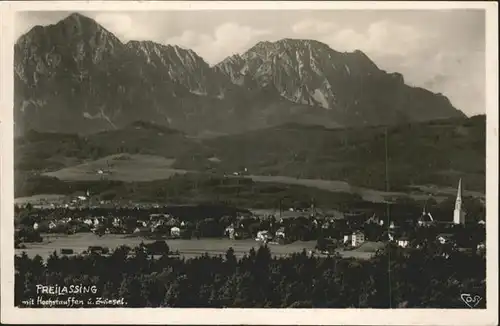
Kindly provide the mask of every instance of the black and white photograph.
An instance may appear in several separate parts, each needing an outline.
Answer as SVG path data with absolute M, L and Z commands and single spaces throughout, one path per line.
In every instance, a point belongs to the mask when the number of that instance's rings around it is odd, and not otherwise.
M 220 2 L 211 9 L 209 2 L 163 2 L 55 3 L 2 3 L 2 90 L 1 124 L 2 322 L 83 323 L 105 312 L 112 323 L 155 320 L 172 323 L 294 324 L 295 318 L 305 324 L 414 324 L 493 325 L 498 323 L 498 237 L 498 20 L 496 3 L 480 2 L 420 6 L 395 2 L 350 3 L 281 2 Z M 209 317 L 239 311 L 223 320 Z M 339 314 L 350 311 L 352 317 L 341 319 Z

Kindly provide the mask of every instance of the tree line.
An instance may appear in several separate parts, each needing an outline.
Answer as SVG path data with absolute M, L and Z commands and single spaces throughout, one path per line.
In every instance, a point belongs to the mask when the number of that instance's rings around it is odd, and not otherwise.
M 229 248 L 225 255 L 211 257 L 206 254 L 197 258 L 187 259 L 164 254 L 156 259 L 143 250 L 135 250 L 135 255 L 129 255 L 132 249 L 124 246 L 120 247 L 107 257 L 95 253 L 85 256 L 59 256 L 55 253 L 51 255 L 45 264 L 40 255 L 30 259 L 26 254 L 15 258 L 15 304 L 23 307 L 23 300 L 37 297 L 36 284 L 56 284 L 60 286 L 76 284 L 95 285 L 99 289 L 97 294 L 87 293 L 77 299 L 86 299 L 97 296 L 110 299 L 123 299 L 127 307 L 193 307 L 316 308 L 465 308 L 460 298 L 460 293 L 474 293 L 483 297 L 479 307 L 485 308 L 485 256 L 440 248 L 430 242 L 418 250 L 403 250 L 389 244 L 368 261 L 342 258 L 338 256 L 320 257 L 309 255 L 304 251 L 287 257 L 273 257 L 268 247 L 264 246 L 250 252 L 240 259 L 236 257 L 233 248 Z

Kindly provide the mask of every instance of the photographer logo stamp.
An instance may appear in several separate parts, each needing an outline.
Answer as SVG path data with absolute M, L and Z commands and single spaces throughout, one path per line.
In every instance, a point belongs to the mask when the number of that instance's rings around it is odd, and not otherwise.
M 482 297 L 478 295 L 468 294 L 469 293 L 465 293 L 461 294 L 461 296 L 462 301 L 470 308 L 475 308 L 479 303 L 482 299 Z

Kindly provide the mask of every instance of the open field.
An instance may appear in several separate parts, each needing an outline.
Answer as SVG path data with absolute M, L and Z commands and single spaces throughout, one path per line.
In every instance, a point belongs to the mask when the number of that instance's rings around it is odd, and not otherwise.
M 131 154 L 119 154 L 108 156 L 97 160 L 43 174 L 64 181 L 87 181 L 110 180 L 128 182 L 144 182 L 167 179 L 173 175 L 190 173 L 190 171 L 172 168 L 175 160 L 153 155 Z M 378 203 L 384 203 L 398 197 L 409 197 L 418 201 L 425 201 L 431 191 L 435 195 L 434 199 L 439 202 L 452 195 L 453 189 L 436 187 L 415 187 L 409 192 L 389 192 L 353 186 L 347 182 L 338 180 L 308 179 L 283 176 L 248 175 L 246 176 L 229 176 L 236 178 L 242 177 L 251 179 L 255 182 L 280 184 L 301 186 L 336 193 L 346 193 L 359 195 L 363 200 Z M 478 192 L 468 194 L 475 197 L 483 195 Z
M 399 192 L 389 192 L 353 186 L 346 182 L 337 180 L 305 179 L 282 176 L 269 176 L 252 175 L 246 176 L 256 182 L 281 183 L 291 185 L 299 185 L 334 192 L 340 192 L 360 195 L 365 201 L 380 203 L 386 202 L 396 197 L 409 197 L 415 200 L 422 201 L 428 198 L 428 192 L 418 191 L 409 193 Z M 437 195 L 433 197 L 437 202 L 444 200 L 447 196 L 439 196 L 439 194 L 449 194 L 449 192 L 440 192 L 440 188 L 435 187 L 435 191 Z
M 412 191 L 407 193 L 405 192 L 389 192 L 350 185 L 348 182 L 336 180 L 306 179 L 296 178 L 285 176 L 268 176 L 252 175 L 247 177 L 257 182 L 282 183 L 292 185 L 299 185 L 334 192 L 342 192 L 360 195 L 365 201 L 376 202 L 384 202 L 390 198 L 399 197 L 409 197 L 418 201 L 424 201 L 428 198 L 429 194 L 433 194 L 433 198 L 438 202 L 443 200 L 450 196 L 455 196 L 458 188 L 429 185 L 420 185 L 408 186 Z M 485 198 L 485 194 L 478 191 L 471 191 L 466 189 L 462 191 L 464 195 L 476 198 Z
M 171 167 L 175 160 L 165 158 L 160 156 L 136 154 L 118 154 L 109 156 L 93 161 L 88 162 L 71 167 L 67 167 L 57 171 L 44 173 L 44 175 L 54 177 L 64 181 L 85 181 L 110 180 L 130 182 L 134 181 L 138 182 L 151 181 L 161 179 L 166 179 L 176 174 L 185 174 L 186 170 L 174 169 Z
M 59 253 L 61 248 L 72 249 L 77 254 L 87 250 L 89 246 L 100 246 L 107 247 L 112 250 L 122 245 L 133 247 L 138 245 L 142 242 L 146 243 L 154 241 L 139 236 L 135 237 L 119 235 L 106 235 L 99 237 L 91 233 L 81 233 L 73 235 L 53 235 L 47 234 L 41 235 L 45 238 L 43 243 L 33 243 L 25 244 L 27 249 L 16 249 L 15 252 L 19 256 L 24 250 L 30 258 L 39 255 L 46 260 L 55 250 Z M 190 258 L 203 255 L 205 253 L 212 255 L 224 255 L 229 247 L 233 247 L 236 256 L 241 257 L 249 252 L 252 247 L 258 249 L 260 243 L 252 239 L 242 240 L 218 239 L 193 239 L 189 240 L 175 239 L 166 241 L 172 251 L 179 251 L 180 255 L 186 258 Z M 276 256 L 285 256 L 296 252 L 300 252 L 304 249 L 313 251 L 316 241 L 298 241 L 287 245 L 268 244 L 272 254 Z M 371 258 L 372 253 L 353 250 L 354 251 L 338 251 L 342 256 L 363 259 Z
M 383 248 L 385 244 L 382 242 L 375 242 L 367 241 L 354 250 L 355 252 L 362 253 L 372 253 L 377 251 L 378 250 Z
M 27 197 L 19 197 L 14 200 L 15 204 L 22 205 L 29 204 L 27 203 L 34 205 L 41 205 L 49 203 L 58 204 L 58 203 L 62 203 L 66 197 L 67 196 L 56 194 L 37 194 L 39 195 L 35 195 Z

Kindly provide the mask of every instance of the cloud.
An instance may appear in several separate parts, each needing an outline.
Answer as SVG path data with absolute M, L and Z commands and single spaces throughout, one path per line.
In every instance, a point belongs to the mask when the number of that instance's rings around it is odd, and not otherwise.
M 428 32 L 412 26 L 392 23 L 385 21 L 380 21 L 369 26 L 368 33 L 368 44 L 372 51 L 392 55 L 404 55 L 410 52 L 418 51 L 423 46 L 422 42 L 431 42 L 431 39 L 434 39 L 434 35 Z
M 105 12 L 95 15 L 93 18 L 100 24 L 105 28 L 110 31 L 115 35 L 121 40 L 125 42 L 131 40 L 141 40 L 148 39 L 155 34 L 152 28 L 146 24 L 141 24 L 137 22 L 137 20 L 132 19 L 128 14 L 114 13 L 109 13 Z
M 401 55 L 405 55 L 413 51 L 418 51 L 422 46 L 423 41 L 429 42 L 433 37 L 433 33 L 424 32 L 417 28 L 412 26 L 385 21 L 378 21 L 371 24 L 363 31 L 358 31 L 349 28 L 345 29 L 340 29 L 334 24 L 329 22 L 311 21 L 303 21 L 291 27 L 293 32 L 300 35 L 309 34 L 311 38 L 318 38 L 322 41 L 328 44 L 333 48 L 340 51 L 351 51 L 359 49 L 373 56 Z
M 470 52 L 462 51 L 441 51 L 433 56 L 429 56 L 429 60 L 421 60 L 417 66 L 419 69 L 413 73 L 417 81 L 432 90 L 443 93 L 450 97 L 454 105 L 468 113 L 473 114 L 484 112 L 485 102 L 484 92 L 486 79 L 485 78 L 485 62 L 484 53 L 477 51 Z
M 14 17 L 14 38 L 16 39 L 26 33 L 35 26 L 39 25 L 43 26 L 48 25 L 54 23 L 50 18 L 42 17 L 32 17 L 29 12 L 19 12 Z
M 229 22 L 218 26 L 210 34 L 206 33 L 198 33 L 191 30 L 184 31 L 180 36 L 171 37 L 165 41 L 169 44 L 174 44 L 192 49 L 205 59 L 208 63 L 213 64 L 217 63 L 229 55 L 243 52 L 256 43 L 272 33 L 267 30 L 263 30 L 237 24 L 238 23 Z
M 292 26 L 292 31 L 297 34 L 303 34 L 318 33 L 323 34 L 331 32 L 335 30 L 337 26 L 334 23 L 330 22 L 314 20 L 303 20 Z

